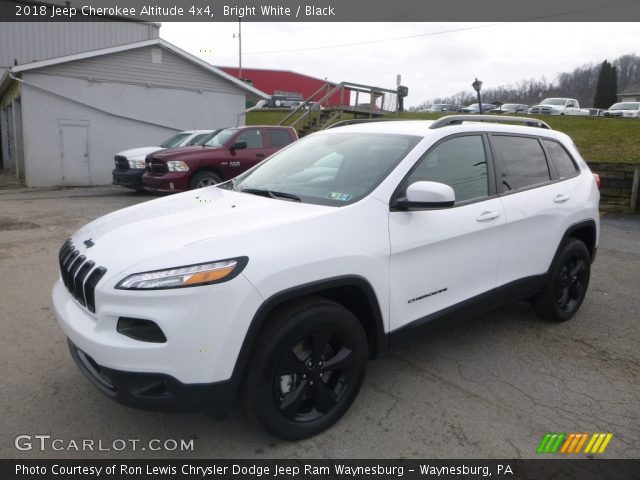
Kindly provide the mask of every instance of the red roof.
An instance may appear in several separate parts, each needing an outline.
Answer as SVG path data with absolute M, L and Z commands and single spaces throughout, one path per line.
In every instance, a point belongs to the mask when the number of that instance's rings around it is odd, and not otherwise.
M 242 68 L 242 78 L 251 81 L 254 87 L 270 95 L 274 95 L 276 91 L 301 94 L 306 100 L 323 86 L 327 84 L 334 86 L 335 83 L 291 71 L 262 69 Z M 239 68 L 235 67 L 217 67 L 234 77 L 238 77 Z M 329 99 L 328 105 L 341 105 L 340 92 L 338 92 Z M 342 103 L 349 104 L 349 96 L 345 92 L 345 97 Z

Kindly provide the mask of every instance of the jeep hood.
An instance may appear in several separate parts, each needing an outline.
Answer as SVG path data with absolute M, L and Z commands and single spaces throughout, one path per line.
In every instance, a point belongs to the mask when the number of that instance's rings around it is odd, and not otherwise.
M 336 207 L 331 207 L 294 202 L 225 190 L 217 187 L 209 187 L 146 202 L 105 215 L 81 228 L 72 237 L 72 243 L 81 253 L 98 265 L 106 268 L 111 275 L 141 264 L 149 268 L 164 268 L 181 265 L 182 257 L 193 263 L 201 257 L 204 262 L 247 254 L 236 250 L 236 239 L 246 244 L 248 239 L 254 244 L 259 244 L 261 233 L 283 225 L 297 222 L 335 210 Z

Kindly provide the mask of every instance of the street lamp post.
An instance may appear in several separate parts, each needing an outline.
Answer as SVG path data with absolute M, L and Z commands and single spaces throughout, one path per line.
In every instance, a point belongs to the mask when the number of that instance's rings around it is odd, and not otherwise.
M 483 112 L 482 104 L 481 99 L 481 93 L 480 93 L 483 81 L 480 81 L 476 78 L 474 82 L 473 81 L 472 86 L 476 92 L 479 106 L 479 113 L 482 114 Z

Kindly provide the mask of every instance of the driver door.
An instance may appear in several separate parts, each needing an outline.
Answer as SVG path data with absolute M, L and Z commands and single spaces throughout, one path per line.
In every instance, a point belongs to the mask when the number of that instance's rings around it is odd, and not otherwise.
M 454 207 L 390 212 L 389 223 L 391 249 L 390 270 L 390 331 L 396 333 L 414 331 L 407 326 L 426 326 L 454 307 L 466 305 L 470 299 L 489 301 L 489 294 L 495 287 L 505 223 L 501 201 L 495 194 L 495 179 L 489 158 L 486 138 L 481 134 L 465 134 L 445 138 L 429 150 L 416 164 L 397 192 L 401 197 L 411 183 L 425 180 L 443 183 L 452 186 L 456 196 Z

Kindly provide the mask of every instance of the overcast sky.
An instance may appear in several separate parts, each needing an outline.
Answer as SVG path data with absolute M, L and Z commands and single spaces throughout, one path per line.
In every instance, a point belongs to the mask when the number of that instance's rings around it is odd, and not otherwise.
M 267 68 L 289 70 L 336 82 L 346 81 L 395 89 L 397 73 L 402 75 L 402 83 L 410 88 L 405 106 L 416 105 L 435 97 L 451 95 L 463 90 L 473 91 L 470 85 L 476 76 L 486 87 L 513 84 L 532 78 L 553 81 L 559 73 L 571 70 L 586 63 L 599 63 L 606 59 L 612 60 L 623 54 L 639 53 L 640 23 L 274 23 L 242 22 L 242 65 L 246 68 Z M 162 23 L 161 37 L 183 49 L 217 66 L 238 66 L 238 23 L 170 23 Z

